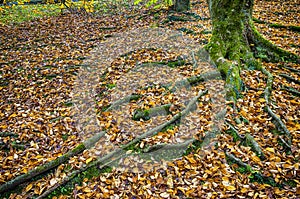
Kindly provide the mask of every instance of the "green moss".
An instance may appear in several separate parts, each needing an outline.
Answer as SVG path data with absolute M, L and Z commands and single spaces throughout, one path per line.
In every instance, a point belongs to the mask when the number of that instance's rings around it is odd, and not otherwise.
M 16 194 L 18 194 L 22 193 L 22 191 L 25 186 L 25 184 L 21 185 L 20 185 L 13 189 L 14 190 L 7 191 L 4 193 L 0 193 L 0 198 L 6 199 L 4 198 L 10 198 L 10 195 L 18 193 Z
M 242 174 L 245 174 L 253 172 L 253 171 L 250 165 L 247 164 L 246 166 L 239 165 L 239 163 L 234 161 L 234 160 L 227 157 L 226 156 L 226 161 L 227 161 L 229 165 L 237 165 L 237 167 L 234 167 L 234 169 Z
M 153 117 L 160 115 L 163 115 L 170 114 L 170 112 L 169 110 L 171 106 L 171 104 L 167 104 L 158 107 L 154 107 L 146 110 L 137 109 L 134 113 L 132 119 L 137 121 L 141 119 L 145 120 L 149 120 L 152 116 Z
M 197 140 L 196 140 L 191 144 L 193 145 L 191 145 L 187 148 L 183 154 L 183 156 L 185 156 L 192 153 L 198 151 L 196 150 L 202 147 L 202 145 L 203 141 Z
M 107 166 L 100 170 L 97 166 L 94 166 L 87 169 L 87 170 L 81 173 L 76 176 L 70 181 L 69 182 L 53 191 L 47 198 L 51 199 L 52 198 L 55 196 L 66 195 L 70 195 L 73 191 L 76 185 L 77 185 L 81 186 L 83 181 L 85 178 L 90 179 L 98 177 L 103 173 L 108 173 L 112 171 L 112 168 Z
M 67 107 L 71 107 L 75 104 L 71 101 L 66 101 L 68 102 L 64 102 L 63 105 Z
M 63 141 L 66 141 L 68 139 L 69 135 L 67 134 L 63 134 L 62 137 Z
M 233 130 L 231 129 L 226 130 L 225 132 L 233 137 L 233 141 L 236 142 L 241 140 L 239 135 Z
M 187 34 L 190 34 L 195 35 L 196 34 L 195 31 L 192 30 L 187 28 L 180 28 L 176 30 L 181 31 Z
M 260 173 L 255 171 L 256 172 L 252 172 L 252 174 L 248 177 L 250 178 L 250 182 L 256 182 L 260 184 L 267 184 L 272 186 L 273 187 L 278 187 L 282 188 L 283 187 L 282 184 L 276 183 L 277 182 L 273 179 L 275 178 L 265 176 Z
M 116 84 L 108 84 L 105 86 L 109 89 L 115 88 L 116 86 Z

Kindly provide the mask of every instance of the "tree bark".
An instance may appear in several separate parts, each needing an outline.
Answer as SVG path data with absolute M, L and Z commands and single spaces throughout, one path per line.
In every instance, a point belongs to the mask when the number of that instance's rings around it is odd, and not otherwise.
M 175 0 L 174 6 L 174 10 L 178 12 L 182 12 L 190 10 L 190 0 Z
M 212 36 L 209 43 L 206 48 L 210 54 L 212 60 L 218 67 L 223 77 L 225 77 L 228 88 L 227 97 L 231 100 L 235 101 L 238 97 L 243 85 L 240 75 L 240 70 L 249 68 L 261 70 L 261 66 L 255 57 L 264 57 L 264 61 L 277 61 L 282 59 L 282 58 L 298 62 L 299 56 L 292 53 L 287 52 L 273 44 L 269 41 L 263 38 L 255 28 L 252 19 L 252 15 L 254 0 L 207 0 L 213 27 Z

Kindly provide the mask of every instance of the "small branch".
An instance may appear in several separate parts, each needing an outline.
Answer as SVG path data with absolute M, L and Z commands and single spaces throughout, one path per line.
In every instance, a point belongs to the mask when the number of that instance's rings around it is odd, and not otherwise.
M 72 157 L 93 146 L 105 133 L 104 131 L 97 134 L 83 142 L 73 149 L 69 151 L 65 154 L 41 166 L 39 166 L 31 170 L 27 173 L 19 176 L 11 180 L 0 186 L 0 193 L 7 191 L 14 188 L 19 185 L 31 179 L 36 176 L 56 167 L 70 159 Z

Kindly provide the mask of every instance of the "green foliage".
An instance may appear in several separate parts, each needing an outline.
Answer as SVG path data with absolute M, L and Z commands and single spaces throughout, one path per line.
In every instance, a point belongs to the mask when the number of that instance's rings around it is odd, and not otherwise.
M 55 4 L 51 5 L 45 4 L 41 5 L 20 5 L 4 6 L 0 7 L 0 24 L 19 23 L 26 21 L 27 21 L 46 16 L 51 16 L 59 14 L 60 10 L 59 9 L 59 5 Z
M 134 5 L 143 4 L 146 8 L 153 7 L 155 9 L 161 8 L 164 7 L 169 7 L 173 5 L 173 1 L 171 0 L 161 0 L 163 1 L 155 0 L 147 0 L 144 2 L 141 0 L 135 0 L 134 3 Z

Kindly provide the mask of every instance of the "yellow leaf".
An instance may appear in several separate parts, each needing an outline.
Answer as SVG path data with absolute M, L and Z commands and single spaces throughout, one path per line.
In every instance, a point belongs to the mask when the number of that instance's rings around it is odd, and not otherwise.
M 173 180 L 170 176 L 170 178 L 168 178 L 167 183 L 167 185 L 171 188 L 173 188 Z
M 196 162 L 194 158 L 192 157 L 190 157 L 186 156 L 186 158 L 190 163 L 195 164 Z
M 87 164 L 93 160 L 93 158 L 91 157 L 86 160 L 86 164 Z
M 44 157 L 42 155 L 38 155 L 37 154 L 36 159 L 42 159 Z
M 247 118 L 248 113 L 247 112 L 245 109 L 241 109 L 240 113 L 243 117 Z
M 266 150 L 270 152 L 275 153 L 275 152 L 274 148 L 267 147 Z
M 252 158 L 251 159 L 256 163 L 260 163 L 262 161 L 259 159 L 260 158 L 255 155 L 254 155 L 250 157 Z
M 246 188 L 242 188 L 241 191 L 241 193 L 245 193 L 248 192 L 248 189 Z
M 26 187 L 25 191 L 27 192 L 32 189 L 33 185 L 34 184 L 30 184 Z
M 226 186 L 226 189 L 230 191 L 233 191 L 237 189 L 233 186 Z
M 87 187 L 86 186 L 83 190 L 83 192 L 88 193 L 92 192 L 91 191 L 91 189 Z
M 263 98 L 259 98 L 259 102 L 264 103 L 266 100 Z
M 181 191 L 181 192 L 185 194 L 185 188 L 181 187 L 177 187 L 177 189 Z
M 8 119 L 10 119 L 16 117 L 17 115 L 18 114 L 14 113 L 10 115 Z

